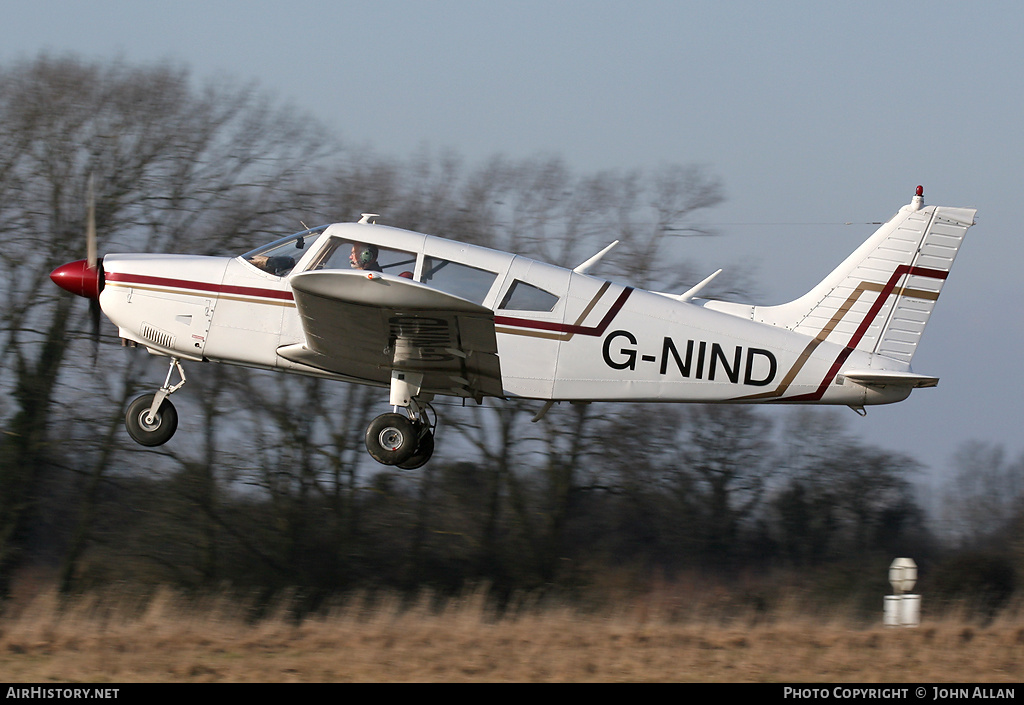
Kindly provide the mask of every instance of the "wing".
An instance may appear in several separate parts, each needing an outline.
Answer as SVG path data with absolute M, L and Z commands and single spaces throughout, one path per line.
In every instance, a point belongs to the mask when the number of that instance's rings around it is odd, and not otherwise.
M 469 397 L 504 396 L 494 328 L 494 314 L 490 309 L 402 277 L 361 271 L 332 270 L 301 273 L 290 279 L 295 301 L 307 342 L 278 348 L 278 353 L 286 359 L 357 380 L 388 386 L 393 369 L 423 373 L 422 392 Z

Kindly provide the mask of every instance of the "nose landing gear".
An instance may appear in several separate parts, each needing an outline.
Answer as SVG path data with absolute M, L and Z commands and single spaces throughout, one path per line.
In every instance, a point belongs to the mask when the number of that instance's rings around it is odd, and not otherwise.
M 129 405 L 125 418 L 126 429 L 131 438 L 141 445 L 153 447 L 166 443 L 176 431 L 178 418 L 176 410 L 167 397 L 185 384 L 186 378 L 178 358 L 172 358 L 164 384 L 156 393 L 146 394 L 137 398 Z M 178 373 L 180 381 L 171 386 L 171 378 L 174 371 Z
M 126 413 L 125 421 L 126 429 L 133 440 L 144 446 L 153 447 L 166 443 L 173 435 L 177 427 L 177 412 L 169 400 L 164 400 L 157 409 L 156 414 L 152 412 L 153 403 L 157 394 L 146 394 L 137 398 L 130 404 Z

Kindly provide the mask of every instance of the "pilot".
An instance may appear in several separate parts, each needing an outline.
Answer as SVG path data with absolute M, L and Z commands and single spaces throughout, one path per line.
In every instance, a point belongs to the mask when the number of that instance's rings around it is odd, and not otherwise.
M 277 256 L 255 255 L 248 259 L 250 263 L 266 272 L 279 276 L 284 276 L 294 267 L 296 262 L 293 257 L 277 255 Z
M 353 243 L 350 258 L 351 268 L 369 271 L 381 272 L 382 270 L 377 261 L 378 253 L 378 247 L 368 244 Z

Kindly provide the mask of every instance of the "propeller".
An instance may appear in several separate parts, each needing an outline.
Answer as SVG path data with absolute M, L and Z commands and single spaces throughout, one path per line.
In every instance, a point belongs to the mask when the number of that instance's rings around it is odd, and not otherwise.
M 103 286 L 103 274 L 101 268 L 101 263 L 97 255 L 97 246 L 95 208 L 94 175 L 90 174 L 88 185 L 87 206 L 86 241 L 86 268 L 95 275 L 97 283 L 97 296 L 89 299 L 89 306 L 93 344 L 93 363 L 97 359 L 99 343 L 101 310 L 98 298 Z
M 87 255 L 86 259 L 68 263 L 57 268 L 49 275 L 52 281 L 65 290 L 90 300 L 90 316 L 92 323 L 92 335 L 94 342 L 94 362 L 95 362 L 99 339 L 100 313 L 99 297 L 104 285 L 102 259 L 97 256 L 95 213 L 95 200 L 93 178 L 91 175 L 88 186 L 86 226 L 86 245 Z
M 91 269 L 95 269 L 98 265 L 96 237 L 95 210 L 94 175 L 90 174 L 88 183 L 87 202 L 87 216 L 86 233 L 87 255 L 87 266 Z

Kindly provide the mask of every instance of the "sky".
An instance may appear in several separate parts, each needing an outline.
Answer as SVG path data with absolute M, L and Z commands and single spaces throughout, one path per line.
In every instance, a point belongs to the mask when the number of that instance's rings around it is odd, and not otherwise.
M 1024 349 L 1019 264 L 1024 258 L 1024 242 L 1010 210 L 1022 191 L 1024 92 L 1024 2 L 779 2 L 612 0 L 480 1 L 216 0 L 128 1 L 8 0 L 0 30 L 0 63 L 33 58 L 41 52 L 145 63 L 169 61 L 189 67 L 196 77 L 258 82 L 268 93 L 311 114 L 347 142 L 400 158 L 424 148 L 456 151 L 471 165 L 499 153 L 513 159 L 557 154 L 578 174 L 698 162 L 722 179 L 728 199 L 705 216 L 721 235 L 679 240 L 680 254 L 710 271 L 754 266 L 759 304 L 786 302 L 811 288 L 875 229 L 867 223 L 887 220 L 923 184 L 927 203 L 979 209 L 914 361 L 914 371 L 942 378 L 938 389 L 918 390 L 903 404 L 870 408 L 866 418 L 851 417 L 847 426 L 870 443 L 905 453 L 928 466 L 930 477 L 944 476 L 954 451 L 966 440 L 1002 443 L 1014 457 L 1024 451 L 1022 384 L 1010 371 Z

